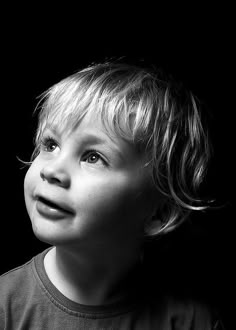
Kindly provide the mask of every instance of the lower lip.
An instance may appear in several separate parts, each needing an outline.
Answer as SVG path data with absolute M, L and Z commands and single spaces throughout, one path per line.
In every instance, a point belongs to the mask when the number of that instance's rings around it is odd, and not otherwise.
M 66 211 L 63 211 L 63 210 L 51 207 L 41 201 L 37 200 L 39 201 L 36 201 L 36 208 L 39 213 L 43 216 L 50 219 L 57 220 L 62 219 L 66 217 L 71 216 L 72 214 Z

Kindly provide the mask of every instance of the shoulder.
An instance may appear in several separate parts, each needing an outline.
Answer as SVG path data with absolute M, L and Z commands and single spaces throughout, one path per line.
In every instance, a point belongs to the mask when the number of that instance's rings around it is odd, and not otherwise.
M 42 289 L 41 283 L 38 277 L 35 264 L 37 259 L 42 259 L 45 252 L 42 252 L 24 264 L 7 272 L 0 276 L 0 329 L 3 324 L 7 329 L 24 328 L 31 317 L 33 308 L 38 311 L 42 309 L 40 304 L 41 304 L 44 298 L 44 292 Z
M 211 304 L 199 299 L 200 300 L 194 299 L 187 299 L 180 300 L 176 299 L 170 299 L 169 307 L 173 314 L 177 313 L 175 314 L 179 315 L 180 320 L 185 318 L 187 323 L 192 326 L 193 329 L 223 329 L 222 320 L 219 312 L 216 307 Z
M 5 273 L 0 276 L 0 303 L 1 303 L 6 299 L 10 298 L 11 297 L 13 298 L 17 296 L 21 291 L 25 291 L 26 287 L 26 283 L 28 287 L 32 280 L 32 259 L 26 263 Z
M 11 270 L 5 273 L 0 276 L 0 307 L 12 306 L 18 304 L 22 305 L 26 301 L 32 300 L 33 294 L 36 293 L 36 298 L 39 297 L 43 287 L 39 276 L 38 272 L 43 267 L 43 263 L 44 257 L 49 249 L 47 249 L 34 256 L 33 258 L 22 265 Z M 38 269 L 36 266 L 37 263 Z
M 25 272 L 25 268 L 26 270 L 30 264 L 31 263 L 33 259 L 30 260 L 23 264 L 4 273 L 0 275 L 0 285 L 9 279 L 14 279 L 20 275 L 24 272 Z
M 27 292 L 27 288 L 31 289 L 34 284 L 38 282 L 38 278 L 36 268 L 36 259 L 41 268 L 43 265 L 43 261 L 44 257 L 49 249 L 46 249 L 35 256 L 25 263 L 1 275 L 0 276 L 0 302 L 5 295 L 13 294 L 21 291 L 22 293 Z
M 221 322 L 222 322 L 220 314 L 216 307 L 205 299 L 192 295 L 183 292 L 182 294 L 176 292 L 176 291 L 165 288 L 157 288 L 152 285 L 152 291 L 149 287 L 148 294 L 144 296 L 146 297 L 146 302 L 149 301 L 149 306 L 150 316 L 153 321 L 157 318 L 161 320 L 160 323 L 165 328 L 172 326 L 177 329 L 204 329 L 208 330 L 215 329 L 223 329 Z
M 171 265 L 169 270 L 173 271 L 170 276 L 166 269 L 167 268 L 153 267 L 150 261 L 146 266 L 144 273 L 145 275 L 145 292 L 148 292 L 148 301 L 150 298 L 153 318 L 160 311 L 162 319 L 171 324 L 177 324 L 175 328 L 198 329 L 223 329 L 221 312 L 217 304 L 217 300 L 215 303 L 211 297 L 206 295 L 199 283 L 193 281 L 185 283 L 186 276 L 183 276 L 179 281 L 180 275 L 174 276 L 176 269 L 172 269 Z M 179 326 L 179 324 L 187 324 L 183 327 Z M 179 271 L 181 275 L 183 270 L 178 270 Z
M 152 308 L 153 312 L 157 315 L 158 311 L 162 310 L 161 315 L 162 321 L 165 326 L 174 325 L 174 328 L 187 329 L 205 329 L 209 330 L 214 329 L 223 329 L 221 318 L 219 314 L 216 309 L 211 306 L 207 303 L 202 301 L 189 298 L 177 297 L 172 295 L 166 295 L 162 301 L 161 306 L 152 302 L 153 306 Z

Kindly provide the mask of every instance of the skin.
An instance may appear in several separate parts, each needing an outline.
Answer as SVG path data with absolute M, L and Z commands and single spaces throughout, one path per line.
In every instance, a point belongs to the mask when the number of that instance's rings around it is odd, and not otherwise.
M 98 305 L 116 301 L 130 286 L 130 276 L 140 260 L 144 235 L 144 224 L 152 215 L 154 211 L 154 201 L 157 197 L 151 184 L 149 169 L 144 166 L 146 160 L 144 155 L 140 155 L 133 145 L 118 137 L 109 136 L 99 120 L 95 120 L 87 115 L 71 133 L 62 132 L 54 128 L 46 128 L 43 134 L 44 142 L 41 147 L 39 155 L 35 158 L 26 175 L 24 184 L 25 200 L 27 209 L 35 235 L 41 240 L 55 246 L 47 254 L 44 261 L 45 269 L 50 280 L 64 295 L 75 302 L 91 305 Z M 55 219 L 40 212 L 38 196 L 43 196 L 58 204 L 63 202 L 72 212 Z M 96 153 L 88 151 L 92 149 L 96 149 Z

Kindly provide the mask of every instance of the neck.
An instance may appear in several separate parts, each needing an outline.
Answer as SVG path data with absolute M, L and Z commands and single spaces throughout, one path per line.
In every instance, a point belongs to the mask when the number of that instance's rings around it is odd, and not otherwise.
M 108 256 L 102 253 L 95 256 L 86 254 L 86 255 L 72 251 L 63 247 L 55 247 L 49 251 L 44 260 L 46 273 L 51 281 L 59 291 L 71 300 L 84 305 L 101 305 L 113 303 L 131 294 L 134 289 L 135 285 L 134 277 L 137 278 L 138 270 L 140 264 L 138 256 L 140 255 L 135 253 L 136 257 L 122 256 Z

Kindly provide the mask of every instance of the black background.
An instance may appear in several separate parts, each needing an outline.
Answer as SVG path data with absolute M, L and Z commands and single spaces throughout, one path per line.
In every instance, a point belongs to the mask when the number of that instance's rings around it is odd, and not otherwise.
M 72 28 L 68 24 L 65 32 L 63 18 L 50 29 L 43 28 L 45 19 L 51 20 L 46 11 L 35 23 L 33 14 L 25 24 L 24 18 L 13 19 L 3 35 L 1 43 L 2 47 L 1 74 L 2 81 L 1 94 L 1 180 L 1 257 L 0 272 L 2 273 L 27 261 L 47 246 L 34 237 L 25 207 L 23 192 L 23 182 L 26 169 L 21 169 L 22 164 L 17 160 L 17 156 L 24 160 L 29 160 L 33 147 L 32 140 L 37 120 L 31 116 L 37 102 L 37 97 L 54 83 L 92 62 L 97 62 L 107 58 L 125 56 L 129 61 L 141 59 L 163 68 L 195 93 L 204 103 L 211 114 L 210 128 L 214 149 L 214 154 L 208 174 L 208 183 L 205 189 L 207 193 L 217 200 L 220 205 L 225 204 L 223 208 L 194 216 L 191 223 L 185 225 L 162 241 L 170 247 L 157 253 L 152 249 L 151 256 L 156 269 L 163 263 L 161 272 L 170 274 L 166 277 L 173 283 L 184 282 L 220 307 L 225 319 L 229 318 L 234 285 L 233 267 L 235 262 L 234 247 L 234 219 L 232 198 L 234 187 L 233 183 L 234 173 L 235 93 L 235 55 L 234 51 L 235 37 L 229 14 L 218 8 L 218 12 L 209 11 L 206 16 L 197 15 L 194 19 L 189 12 L 187 16 L 178 17 L 174 23 L 169 16 L 160 23 L 157 16 L 147 19 L 148 25 L 143 23 L 142 16 L 124 27 L 121 16 L 114 21 L 110 18 L 102 28 L 99 20 L 94 22 L 94 26 L 89 31 L 91 20 Z

